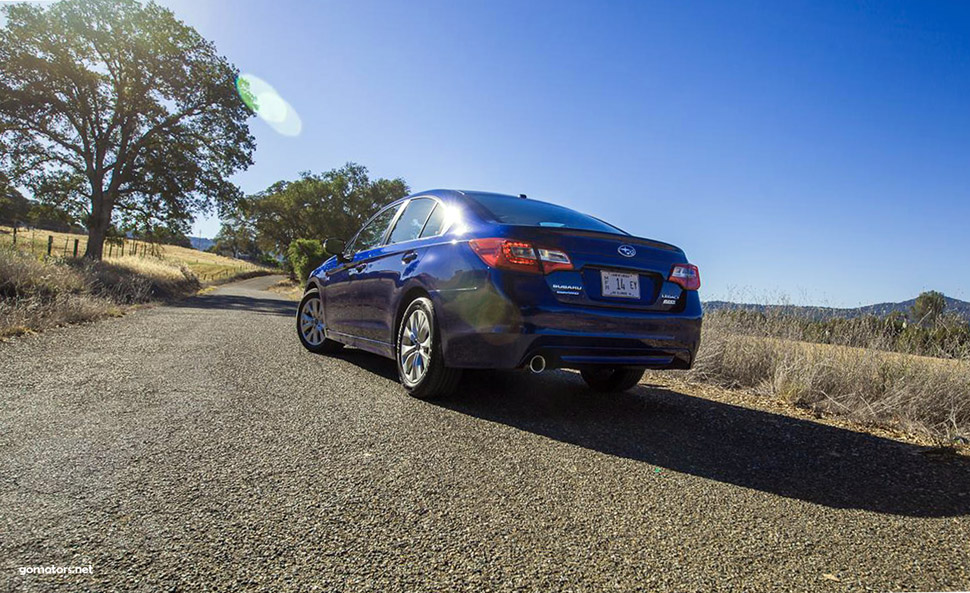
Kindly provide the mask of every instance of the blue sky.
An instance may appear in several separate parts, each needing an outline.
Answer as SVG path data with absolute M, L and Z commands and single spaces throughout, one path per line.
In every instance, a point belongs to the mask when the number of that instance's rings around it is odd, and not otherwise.
M 251 123 L 258 142 L 254 166 L 237 178 L 249 193 L 304 170 L 322 171 L 353 160 L 368 167 L 373 176 L 404 177 L 414 190 L 442 187 L 493 190 L 555 201 L 609 220 L 633 233 L 678 243 L 701 268 L 704 299 L 727 298 L 846 306 L 909 298 L 928 288 L 970 301 L 970 3 L 818 2 L 332 2 L 165 0 L 177 15 L 205 35 L 242 70 L 266 79 L 298 111 L 304 126 L 298 138 L 281 136 L 260 120 Z M 197 223 L 196 232 L 212 237 L 219 224 L 211 219 Z

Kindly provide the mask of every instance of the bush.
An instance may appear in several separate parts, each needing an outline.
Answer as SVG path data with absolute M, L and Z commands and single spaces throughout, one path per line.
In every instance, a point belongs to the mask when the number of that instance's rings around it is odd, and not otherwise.
M 297 281 L 302 282 L 306 280 L 309 276 L 310 272 L 320 266 L 327 258 L 321 241 L 312 239 L 295 239 L 289 246 L 287 250 L 287 260 Z

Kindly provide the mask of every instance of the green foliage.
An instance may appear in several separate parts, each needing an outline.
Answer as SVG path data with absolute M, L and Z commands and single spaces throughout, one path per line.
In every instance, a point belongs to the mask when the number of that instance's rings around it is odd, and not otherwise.
M 301 238 L 331 238 L 349 239 L 379 207 L 407 195 L 408 187 L 402 179 L 384 179 L 370 180 L 366 167 L 349 162 L 343 167 L 320 174 L 302 173 L 300 179 L 291 182 L 279 181 L 260 193 L 245 199 L 241 206 L 238 216 L 249 222 L 259 246 L 262 250 L 283 254 L 294 241 Z
M 30 203 L 16 188 L 11 185 L 7 177 L 0 173 L 0 221 L 11 223 L 18 221 L 25 221 L 30 209 Z
M 920 294 L 915 301 L 911 309 L 912 320 L 921 325 L 933 325 L 945 309 L 946 305 L 945 297 L 942 293 L 935 291 L 928 291 Z
M 295 239 L 288 247 L 286 253 L 288 262 L 296 279 L 302 281 L 309 277 L 310 272 L 323 263 L 328 257 L 325 253 L 321 241 L 314 239 Z
M 0 165 L 16 183 L 31 189 L 38 200 L 57 203 L 64 211 L 82 210 L 90 235 L 87 256 L 100 259 L 106 231 L 112 223 L 149 229 L 162 226 L 184 231 L 194 212 L 231 207 L 241 195 L 229 176 L 250 164 L 254 145 L 246 120 L 252 115 L 235 90 L 237 71 L 211 44 L 161 5 L 130 0 L 64 0 L 52 4 L 18 3 L 2 7 L 7 22 L 0 35 Z
M 25 220 L 33 227 L 62 232 L 70 232 L 76 229 L 80 228 L 80 221 L 69 212 L 59 207 L 55 204 L 47 203 L 33 203 Z
M 219 232 L 214 239 L 214 245 L 210 248 L 213 253 L 236 258 L 244 257 L 254 261 L 262 259 L 262 252 L 257 245 L 255 232 L 250 221 L 239 215 L 235 215 L 224 218 Z
M 175 245 L 187 248 L 192 248 L 192 243 L 188 236 L 178 229 L 161 226 L 134 233 L 132 237 L 148 242 L 162 244 Z

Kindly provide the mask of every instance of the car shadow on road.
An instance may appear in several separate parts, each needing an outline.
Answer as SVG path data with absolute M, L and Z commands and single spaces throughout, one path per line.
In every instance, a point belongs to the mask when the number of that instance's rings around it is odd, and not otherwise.
M 360 368 L 389 380 L 396 382 L 399 380 L 394 361 L 360 349 L 349 347 L 342 349 L 337 353 L 332 356 L 350 363 Z
M 535 375 L 505 372 L 468 372 L 457 395 L 435 404 L 482 419 L 503 424 L 585 448 L 713 480 L 835 508 L 858 509 L 905 516 L 940 517 L 970 514 L 970 464 L 962 460 L 937 461 L 923 454 L 925 448 L 831 426 L 705 399 L 650 385 L 642 385 L 627 393 L 604 395 L 591 393 L 576 374 L 559 371 Z
M 915 517 L 942 517 L 970 515 L 970 461 L 926 456 L 927 448 L 836 427 L 693 396 L 646 383 L 622 394 L 597 394 L 590 391 L 575 372 L 553 371 L 538 375 L 513 371 L 466 371 L 457 392 L 449 398 L 428 403 L 488 421 L 500 423 L 566 443 L 684 473 L 833 508 L 856 509 Z M 390 380 L 398 380 L 393 361 L 349 347 L 336 357 Z
M 211 310 L 223 310 L 252 312 L 263 314 L 275 315 L 295 318 L 297 307 L 297 303 L 293 301 L 282 299 L 264 298 L 226 294 L 206 294 L 188 298 L 171 304 L 175 307 Z

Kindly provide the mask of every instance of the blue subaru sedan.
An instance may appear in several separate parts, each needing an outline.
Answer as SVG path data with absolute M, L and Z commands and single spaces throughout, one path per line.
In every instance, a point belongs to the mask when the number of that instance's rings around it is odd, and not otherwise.
M 527 369 L 537 373 L 556 368 L 577 369 L 592 390 L 621 391 L 635 387 L 646 369 L 688 369 L 692 364 L 699 344 L 702 316 L 699 273 L 680 248 L 655 240 L 633 236 L 608 223 L 564 207 L 519 196 L 452 190 L 423 191 L 387 205 L 370 218 L 350 241 L 327 239 L 325 249 L 332 257 L 311 273 L 298 311 L 297 328 L 300 341 L 311 352 L 333 354 L 348 344 L 395 360 L 402 385 L 414 397 L 431 398 L 448 394 L 457 386 L 462 368 Z

